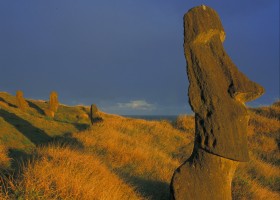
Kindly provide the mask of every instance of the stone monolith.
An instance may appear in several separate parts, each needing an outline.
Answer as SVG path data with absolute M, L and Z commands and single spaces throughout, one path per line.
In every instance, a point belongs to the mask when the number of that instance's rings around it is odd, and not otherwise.
M 25 111 L 29 108 L 29 104 L 28 103 L 24 98 L 23 92 L 20 90 L 19 89 L 16 93 L 16 103 L 17 107 L 23 111 Z
M 263 94 L 264 90 L 261 86 L 249 80 L 244 74 L 239 71 L 225 51 L 222 44 L 225 39 L 225 32 L 218 15 L 212 8 L 202 5 L 191 9 L 184 15 L 184 50 L 187 63 L 187 71 L 189 82 L 189 88 L 188 92 L 190 105 L 195 114 L 195 141 L 193 152 L 190 158 L 177 169 L 174 173 L 171 184 L 171 195 L 173 199 L 180 200 L 194 199 L 198 200 L 202 199 L 223 200 L 231 199 L 231 182 L 236 168 L 239 162 L 245 162 L 249 160 L 247 142 L 247 133 L 248 117 L 247 110 L 244 104 L 246 102 L 255 99 Z
M 50 93 L 49 106 L 49 110 L 54 111 L 52 112 L 57 112 L 59 105 L 58 96 L 57 92 L 53 91 Z
M 102 121 L 102 119 L 99 115 L 98 113 L 98 109 L 96 105 L 94 104 L 92 104 L 90 108 L 90 115 L 91 123 L 94 124 L 96 122 Z
M 44 110 L 45 115 L 49 117 L 54 118 L 55 114 L 57 111 L 59 107 L 58 95 L 57 92 L 53 91 L 50 94 L 49 103 L 47 104 L 49 104 L 47 108 L 45 109 Z

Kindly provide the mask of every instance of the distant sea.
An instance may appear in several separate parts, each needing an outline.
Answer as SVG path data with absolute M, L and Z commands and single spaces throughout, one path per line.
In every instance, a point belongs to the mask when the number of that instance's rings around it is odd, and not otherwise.
M 163 120 L 167 120 L 172 122 L 176 120 L 177 116 L 178 115 L 124 115 L 122 116 L 132 118 L 139 119 L 152 120 L 156 120 L 158 121 Z

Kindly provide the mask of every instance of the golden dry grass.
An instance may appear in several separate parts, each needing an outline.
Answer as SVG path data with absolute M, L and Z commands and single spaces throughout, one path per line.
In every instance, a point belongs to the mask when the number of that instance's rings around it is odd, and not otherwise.
M 11 160 L 8 156 L 8 151 L 7 147 L 0 142 L 0 170 L 3 169 L 4 169 L 8 168 L 10 164 L 10 160 Z
M 47 138 L 52 139 L 53 137 L 60 136 L 80 130 L 84 129 L 88 126 L 90 121 L 87 115 L 89 109 L 80 106 L 74 107 L 63 106 L 61 105 L 58 110 L 54 119 L 45 116 L 44 109 L 48 109 L 48 103 L 41 101 L 27 100 L 31 106 L 25 111 L 20 110 L 16 106 L 16 98 L 9 94 L 4 92 L 0 92 L 0 140 L 9 148 L 24 150 L 32 148 L 36 145 L 41 143 Z
M 174 170 L 180 165 L 182 154 L 177 151 L 180 149 L 189 155 L 192 148 L 187 149 L 186 144 L 190 144 L 192 140 L 192 136 L 184 133 L 174 128 L 170 123 L 163 121 L 159 122 L 142 120 L 130 119 L 117 116 L 102 115 L 104 121 L 93 125 L 90 130 L 73 134 L 74 138 L 78 139 L 91 154 L 98 156 L 103 162 L 117 173 L 122 178 L 136 185 L 139 190 L 145 190 L 143 195 L 151 196 L 158 199 L 168 199 L 169 195 L 169 184 Z M 151 185 L 154 188 L 146 188 Z
M 279 199 L 279 192 L 277 192 L 273 191 L 266 187 L 262 185 L 248 174 L 243 168 L 243 166 L 240 166 L 235 174 L 235 176 L 233 182 L 232 195 L 233 193 L 233 199 L 238 200 L 252 200 L 250 199 L 259 200 L 275 200 Z
M 141 199 L 140 195 L 135 192 L 133 187 L 127 184 L 110 171 L 99 159 L 91 155 L 88 155 L 73 148 L 67 147 L 60 147 L 53 145 L 47 147 L 38 149 L 37 154 L 37 159 L 34 161 L 30 161 L 22 167 L 22 173 L 18 180 L 9 185 L 13 192 L 10 196 L 11 198 L 32 199 L 79 199 L 83 200 L 94 199 Z
M 276 103 L 270 107 L 264 107 L 256 109 L 251 109 L 250 114 L 248 137 L 248 143 L 250 151 L 250 157 L 251 159 L 249 163 L 244 163 L 240 165 L 235 175 L 233 183 L 233 193 L 234 199 L 280 199 L 279 192 L 280 194 L 280 171 L 279 167 L 280 163 L 279 141 L 280 137 L 280 103 Z
M 175 127 L 183 131 L 188 132 L 193 132 L 193 131 L 195 127 L 194 117 L 193 116 L 183 115 L 179 115 L 174 123 Z
M 5 173 L 0 176 L 4 187 L 0 188 L 0 199 L 101 199 L 169 199 L 169 185 L 173 172 L 190 154 L 193 148 L 194 120 L 192 116 L 179 116 L 174 124 L 164 121 L 150 121 L 126 118 L 115 115 L 110 115 L 100 112 L 99 114 L 103 121 L 94 124 L 88 130 L 80 131 L 68 128 L 80 120 L 78 116 L 86 115 L 82 120 L 89 122 L 87 115 L 89 108 L 81 106 L 77 107 L 69 107 L 60 105 L 55 119 L 47 119 L 35 114 L 19 112 L 7 104 L 12 103 L 13 99 L 8 96 L 2 106 L 6 109 L 29 122 L 35 127 L 39 127 L 51 136 L 62 132 L 52 133 L 53 129 L 64 130 L 72 130 L 72 137 L 40 147 L 33 146 L 33 156 L 21 165 L 19 174 L 13 174 Z M 232 191 L 234 200 L 245 199 L 279 199 L 280 183 L 279 164 L 280 166 L 279 143 L 280 126 L 279 117 L 279 104 L 268 107 L 250 110 L 251 117 L 248 134 L 251 162 L 240 164 L 234 178 Z M 4 163 L 9 163 L 8 150 L 10 142 L 3 136 L 0 140 L 6 142 L 0 145 L 0 163 Z M 18 131 L 17 137 L 21 138 L 19 130 L 8 124 L 0 117 L 1 129 L 14 132 Z M 42 107 L 47 106 L 42 102 L 33 102 Z M 47 125 L 39 124 L 47 122 Z M 4 164 L 5 168 L 9 166 Z

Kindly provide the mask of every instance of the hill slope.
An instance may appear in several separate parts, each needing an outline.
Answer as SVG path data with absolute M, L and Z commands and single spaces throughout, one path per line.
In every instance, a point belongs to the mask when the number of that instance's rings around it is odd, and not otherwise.
M 82 106 L 72 107 L 61 105 L 60 106 L 54 118 L 54 119 L 45 116 L 43 110 L 47 108 L 48 103 L 44 101 L 27 100 L 30 107 L 25 113 L 16 107 L 16 98 L 8 93 L 0 92 L 0 140 L 3 143 L 9 148 L 13 148 L 25 151 L 33 147 L 50 141 L 57 136 L 66 136 L 73 132 L 85 129 L 88 127 L 90 122 L 88 116 L 89 108 L 84 107 Z
M 17 198 L 30 199 L 169 199 L 169 183 L 173 172 L 190 154 L 193 148 L 194 120 L 192 116 L 180 116 L 174 124 L 167 121 L 149 121 L 126 118 L 120 116 L 101 113 L 102 121 L 89 127 L 89 120 L 85 117 L 88 112 L 88 107 L 69 107 L 61 105 L 54 119 L 47 118 L 39 111 L 47 107 L 46 102 L 30 100 L 35 106 L 25 114 L 15 107 L 15 99 L 7 93 L 0 93 L 0 169 L 2 169 L 0 181 L 2 183 L 0 195 L 0 199 L 13 199 Z M 279 160 L 280 156 L 279 151 L 280 109 L 279 102 L 271 106 L 249 110 L 251 118 L 248 133 L 251 161 L 240 165 L 235 175 L 233 183 L 233 199 L 279 199 L 280 187 Z M 24 165 L 15 165 L 13 161 L 20 158 L 24 158 Z

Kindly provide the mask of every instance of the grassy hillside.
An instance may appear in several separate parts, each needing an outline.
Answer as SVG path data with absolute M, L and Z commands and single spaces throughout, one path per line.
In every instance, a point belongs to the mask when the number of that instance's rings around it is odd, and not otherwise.
M 16 109 L 14 97 L 6 93 L 0 93 L 0 178 L 0 199 L 150 199 L 169 199 L 169 183 L 173 172 L 190 154 L 193 148 L 194 120 L 192 116 L 180 116 L 174 124 L 167 121 L 149 121 L 126 118 L 120 116 L 101 113 L 102 121 L 90 126 L 87 116 L 88 107 L 74 107 L 60 106 L 57 115 L 52 119 L 44 116 L 42 110 L 47 107 L 46 102 L 30 100 L 31 109 L 25 113 Z M 251 118 L 248 133 L 251 161 L 240 165 L 234 178 L 233 185 L 233 199 L 279 199 L 280 187 L 279 158 L 280 106 L 279 102 L 271 106 L 249 110 Z
M 88 127 L 90 122 L 88 116 L 89 108 L 83 107 L 82 106 L 72 107 L 61 105 L 53 119 L 44 115 L 43 109 L 47 109 L 48 103 L 44 101 L 27 100 L 30 107 L 27 111 L 24 112 L 17 108 L 16 103 L 16 98 L 8 93 L 0 92 L 0 140 L 6 146 L 11 149 L 26 151 L 34 147 L 48 142 L 52 140 L 56 137 L 68 136 L 73 132 L 85 129 Z

